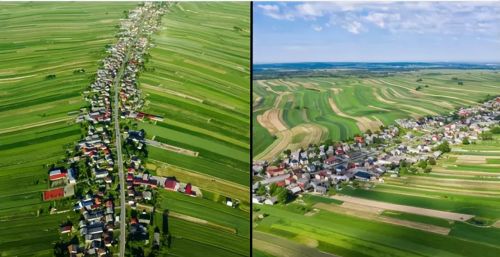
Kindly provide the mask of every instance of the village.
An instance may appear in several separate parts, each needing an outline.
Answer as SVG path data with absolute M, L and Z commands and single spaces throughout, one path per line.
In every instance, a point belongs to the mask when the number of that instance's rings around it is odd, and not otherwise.
M 491 129 L 499 125 L 500 121 L 500 97 L 496 97 L 477 106 L 462 108 L 448 115 L 410 119 L 396 120 L 396 124 L 381 128 L 378 132 L 368 131 L 362 135 L 356 136 L 350 141 L 311 146 L 306 149 L 299 149 L 295 151 L 286 150 L 272 162 L 262 161 L 254 161 L 252 170 L 254 178 L 254 183 L 252 187 L 252 203 L 257 204 L 265 204 L 272 205 L 289 201 L 299 195 L 308 193 L 322 195 L 326 195 L 331 190 L 341 190 L 344 185 L 355 186 L 363 182 L 383 183 L 385 174 L 393 178 L 408 172 L 416 173 L 421 172 L 429 173 L 439 157 L 444 153 L 450 151 L 452 145 L 472 144 L 479 140 L 485 140 L 491 137 Z
M 50 189 L 42 193 L 44 201 L 52 201 L 66 198 L 77 199 L 71 211 L 52 209 L 52 213 L 73 211 L 80 216 L 77 223 L 69 220 L 60 225 L 60 234 L 73 238 L 67 246 L 68 256 L 109 256 L 113 247 L 120 244 L 120 256 L 124 256 L 125 236 L 132 240 L 148 242 L 150 237 L 148 225 L 152 221 L 155 190 L 169 190 L 195 197 L 201 194 L 199 188 L 188 183 L 182 183 L 174 177 L 164 177 L 151 175 L 144 166 L 143 158 L 147 157 L 145 130 L 132 130 L 123 122 L 127 119 L 134 121 L 142 121 L 146 118 L 153 120 L 164 120 L 161 116 L 141 112 L 144 102 L 137 84 L 136 78 L 144 63 L 144 57 L 151 45 L 148 37 L 158 29 L 161 15 L 165 14 L 166 6 L 162 4 L 155 4 L 148 2 L 129 12 L 127 19 L 122 20 L 118 39 L 116 44 L 108 48 L 109 56 L 103 60 L 102 67 L 97 71 L 95 80 L 83 94 L 89 106 L 80 109 L 80 113 L 76 119 L 86 133 L 73 149 L 68 150 L 67 167 L 52 167 L 49 171 Z M 118 122 L 119 134 L 117 138 L 123 139 L 123 145 L 114 140 L 113 125 L 113 112 L 122 119 Z M 121 171 L 116 151 L 123 146 L 125 150 L 124 164 L 127 172 Z M 119 92 L 116 106 L 112 106 L 113 87 Z M 159 247 L 160 242 L 159 232 L 155 230 L 153 246 Z M 124 191 L 125 199 L 120 199 L 119 191 Z M 119 206 L 129 206 L 130 211 Z M 118 230 L 121 239 L 116 238 Z M 124 183 L 119 182 L 122 175 Z

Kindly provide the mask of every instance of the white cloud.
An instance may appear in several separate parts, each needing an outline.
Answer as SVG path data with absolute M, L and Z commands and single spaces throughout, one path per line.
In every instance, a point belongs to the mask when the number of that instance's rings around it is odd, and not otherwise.
M 323 27 L 318 25 L 313 25 L 312 28 L 313 30 L 319 32 L 323 30 Z
M 342 28 L 351 33 L 357 34 L 368 31 L 368 27 L 372 26 L 395 33 L 431 33 L 448 35 L 481 34 L 498 38 L 500 34 L 500 2 L 474 2 L 469 2 L 315 2 L 280 4 L 257 4 L 263 14 L 275 19 L 284 20 L 295 20 L 314 21 L 313 26 L 320 26 L 321 30 L 325 28 L 336 27 Z M 322 26 L 316 25 L 323 22 Z
M 345 23 L 342 27 L 348 31 L 349 32 L 355 34 L 359 34 L 361 32 L 362 28 L 363 27 L 361 23 L 357 21 L 353 21 Z
M 260 4 L 256 6 L 262 10 L 264 15 L 268 16 L 274 19 L 281 20 L 293 20 L 294 18 L 292 14 L 281 10 L 280 6 L 276 5 L 268 4 Z

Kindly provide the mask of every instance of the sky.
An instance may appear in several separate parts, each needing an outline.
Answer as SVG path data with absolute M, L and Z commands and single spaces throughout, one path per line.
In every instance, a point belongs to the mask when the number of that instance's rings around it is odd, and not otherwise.
M 429 62 L 500 62 L 500 2 L 254 2 L 253 17 L 253 53 L 254 63 L 321 62 L 383 62 L 406 61 Z

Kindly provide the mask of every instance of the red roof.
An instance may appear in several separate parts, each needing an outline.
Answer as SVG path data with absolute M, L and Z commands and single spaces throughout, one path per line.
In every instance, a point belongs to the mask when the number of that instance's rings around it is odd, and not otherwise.
M 66 174 L 64 173 L 58 173 L 60 174 L 56 174 L 52 175 L 49 177 L 51 181 L 53 181 L 61 179 L 66 177 Z
M 176 181 L 171 179 L 167 179 L 164 184 L 164 187 L 168 189 L 174 190 L 177 183 Z
M 43 197 L 44 201 L 53 200 L 51 199 L 56 199 L 64 197 L 64 188 L 58 188 L 54 189 L 43 192 Z
M 277 186 L 282 187 L 286 186 L 286 185 L 285 181 L 279 181 L 275 183 Z
M 188 194 L 192 194 L 192 187 L 190 183 L 188 183 L 185 188 L 185 193 Z

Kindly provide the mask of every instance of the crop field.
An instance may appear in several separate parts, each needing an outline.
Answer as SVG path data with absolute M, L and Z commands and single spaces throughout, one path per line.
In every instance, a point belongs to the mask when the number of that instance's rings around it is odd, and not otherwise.
M 254 150 L 255 159 L 268 160 L 287 148 L 297 148 L 326 139 L 343 140 L 351 138 L 356 134 L 369 129 L 375 132 L 382 125 L 392 124 L 397 119 L 439 114 L 448 112 L 460 106 L 469 106 L 477 103 L 489 95 L 500 94 L 500 87 L 497 82 L 500 76 L 497 72 L 441 70 L 437 71 L 400 72 L 394 75 L 383 77 L 359 78 L 354 76 L 330 78 L 321 77 L 254 80 Z M 315 128 L 316 136 L 305 138 L 298 129 L 306 124 Z M 461 81 L 464 85 L 459 85 L 457 81 Z
M 249 60 L 249 4 L 237 3 L 177 3 L 170 8 L 168 13 L 163 18 L 162 23 L 165 27 L 152 38 L 155 46 L 151 51 L 149 61 L 140 77 L 140 87 L 148 103 L 143 111 L 163 116 L 165 121 L 152 124 L 140 123 L 140 128 L 144 128 L 148 137 L 163 143 L 198 152 L 199 156 L 188 156 L 161 149 L 151 149 L 150 158 L 183 168 L 206 174 L 243 185 L 248 186 L 250 111 Z
M 70 201 L 43 202 L 41 192 L 48 189 L 48 173 L 49 165 L 61 163 L 65 156 L 65 149 L 70 148 L 80 138 L 81 132 L 80 126 L 74 123 L 76 113 L 83 105 L 82 93 L 91 81 L 101 59 L 105 54 L 106 45 L 113 43 L 116 28 L 125 11 L 135 6 L 135 3 L 109 3 L 105 4 L 79 3 L 0 3 L 0 34 L 5 36 L 0 37 L 0 116 L 2 120 L 0 127 L 0 223 L 3 229 L 0 235 L 0 256 L 53 256 L 53 242 L 60 237 L 57 225 L 66 220 L 65 214 L 49 215 L 49 205 L 58 209 L 66 209 L 71 205 Z
M 497 239 L 500 235 L 499 221 L 500 217 L 500 186 L 499 165 L 488 161 L 496 158 L 489 155 L 480 155 L 492 150 L 478 150 L 485 146 L 494 145 L 499 138 L 495 137 L 493 141 L 481 141 L 474 145 L 461 146 L 454 151 L 443 156 L 428 174 L 405 174 L 398 178 L 384 177 L 384 183 L 377 183 L 369 189 L 354 189 L 346 186 L 334 196 L 324 197 L 308 195 L 286 206 L 258 206 L 258 211 L 253 215 L 268 214 L 262 220 L 258 220 L 254 229 L 295 243 L 312 246 L 320 250 L 342 256 L 493 256 L 500 254 L 500 244 Z M 385 203 L 407 206 L 411 212 L 393 210 Z M 452 219 L 452 215 L 474 216 L 468 220 Z M 279 257 L 271 248 L 262 247 L 257 249 Z M 377 203 L 377 207 L 366 205 L 364 199 Z M 445 212 L 435 216 L 433 210 L 450 212 L 447 219 Z M 413 207 L 426 208 L 415 212 Z M 475 155 L 470 155 L 467 150 L 474 151 Z M 304 238 L 317 241 L 305 241 Z
M 158 202 L 160 209 L 168 209 L 172 216 L 184 216 L 183 219 L 172 217 L 169 218 L 169 222 L 170 232 L 173 238 L 172 243 L 167 255 L 180 256 L 205 256 L 206 252 L 217 253 L 221 254 L 216 256 L 248 256 L 250 243 L 249 242 L 250 238 L 249 213 L 236 208 L 225 207 L 220 204 L 213 201 L 201 198 L 191 197 L 176 192 L 160 191 L 160 196 Z M 157 222 L 162 218 L 156 218 Z M 194 252 L 192 249 L 198 249 Z
M 185 183 L 189 182 L 201 189 L 203 196 L 194 198 L 177 193 L 161 191 L 158 206 L 159 210 L 170 210 L 169 224 L 172 237 L 171 247 L 161 253 L 168 256 L 205 256 L 208 251 L 215 256 L 248 256 L 250 244 L 249 212 L 250 122 L 250 8 L 248 3 L 186 3 L 173 3 L 162 19 L 162 29 L 151 37 L 154 47 L 150 50 L 145 67 L 139 78 L 139 87 L 146 102 L 143 112 L 162 116 L 164 121 L 138 121 L 138 128 L 145 130 L 148 139 L 188 151 L 179 152 L 148 146 L 147 168 L 158 175 L 173 176 Z M 236 209 L 225 205 L 226 196 L 238 200 L 240 204 Z

